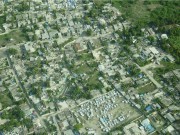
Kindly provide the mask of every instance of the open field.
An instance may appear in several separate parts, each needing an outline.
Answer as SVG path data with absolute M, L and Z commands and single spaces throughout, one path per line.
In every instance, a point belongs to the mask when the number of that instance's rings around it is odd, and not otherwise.
M 81 64 L 83 65 L 80 65 L 76 68 L 74 69 L 75 73 L 82 74 L 80 73 L 84 73 L 91 72 L 91 71 L 90 67 L 86 64 Z
M 89 79 L 88 82 L 90 85 L 97 84 L 99 80 L 98 79 L 99 76 L 97 71 L 93 73 Z
M 9 33 L 0 35 L 0 45 L 2 46 L 6 46 L 20 43 L 27 40 L 24 34 L 19 30 L 14 30 Z
M 156 86 L 152 83 L 148 83 L 148 84 L 137 89 L 137 92 L 142 94 L 143 93 L 151 92 L 155 90 L 156 88 Z
M 5 108 L 12 105 L 13 103 L 9 96 L 9 93 L 7 92 L 2 93 L 4 94 L 0 93 L 0 104 L 1 102 L 3 106 L 1 107 L 4 108 Z
M 123 13 L 124 17 L 128 20 L 132 22 L 137 23 L 138 21 L 147 22 L 149 21 L 150 17 L 150 15 L 151 11 L 160 6 L 161 5 L 157 3 L 159 2 L 153 1 L 144 2 L 144 0 L 137 0 L 133 1 L 123 0 L 94 0 L 97 4 L 98 5 L 100 5 L 104 3 L 112 3 L 112 5 L 118 9 L 119 9 L 120 12 Z
M 93 56 L 89 53 L 83 53 L 78 56 L 78 60 L 79 62 L 84 61 L 82 62 L 87 61 L 93 60 Z

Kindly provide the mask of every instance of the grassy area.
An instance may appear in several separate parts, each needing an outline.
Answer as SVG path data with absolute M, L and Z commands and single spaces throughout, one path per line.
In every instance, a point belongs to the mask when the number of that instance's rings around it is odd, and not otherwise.
M 82 54 L 78 56 L 78 60 L 83 61 L 88 61 L 93 59 L 93 58 L 92 54 L 88 53 L 82 53 Z
M 2 108 L 5 108 L 12 105 L 12 100 L 9 98 L 8 93 L 0 93 L 0 103 L 2 104 Z
M 0 62 L 0 69 L 2 69 L 8 66 L 8 63 L 6 59 L 1 61 Z M 1 70 L 0 72 L 1 74 Z
M 150 16 L 151 10 L 152 10 L 159 6 L 159 4 L 155 3 L 145 5 L 143 0 L 129 1 L 112 0 L 112 5 L 118 9 L 120 10 L 120 11 L 124 16 L 126 18 L 132 22 L 136 22 L 135 23 L 141 20 L 141 21 L 148 22 L 150 18 Z
M 153 72 L 153 75 L 156 81 L 157 80 L 159 83 L 162 79 L 162 77 L 161 76 L 167 73 L 176 69 L 179 69 L 180 67 L 180 65 L 175 63 L 165 62 L 161 62 L 161 65 L 163 65 L 163 67 L 154 68 L 152 72 Z
M 9 33 L 7 34 L 0 35 L 0 45 L 2 46 L 11 45 L 15 44 L 20 43 L 27 40 L 25 35 L 19 30 L 14 30 Z
M 87 84 L 90 88 L 91 89 L 98 89 L 102 88 L 102 83 L 98 80 L 99 76 L 99 71 L 98 73 L 97 71 L 93 73 L 90 77 L 87 82 Z
M 87 73 L 91 71 L 90 67 L 86 64 L 82 64 L 84 65 L 81 65 L 74 70 L 75 73 L 79 74 L 83 73 Z
M 96 40 L 93 40 L 95 47 L 96 48 L 100 48 L 101 47 L 101 43 L 99 39 L 94 39 Z
M 146 85 L 137 89 L 137 92 L 140 93 L 145 93 L 154 91 L 156 88 L 156 86 L 152 83 L 150 83 Z
M 143 60 L 139 57 L 139 58 L 134 59 L 134 60 L 138 65 L 142 67 L 151 63 L 150 59 L 149 61 Z
M 98 77 L 99 77 L 98 72 L 94 72 L 94 75 L 93 73 L 89 79 L 88 78 L 88 83 L 91 85 L 97 84 L 99 82 Z

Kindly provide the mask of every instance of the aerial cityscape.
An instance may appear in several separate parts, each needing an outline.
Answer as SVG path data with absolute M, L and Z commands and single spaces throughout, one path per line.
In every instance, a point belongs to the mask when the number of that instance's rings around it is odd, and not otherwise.
M 0 135 L 180 135 L 180 82 L 180 50 L 180 16 L 179 12 L 180 0 L 0 0 Z

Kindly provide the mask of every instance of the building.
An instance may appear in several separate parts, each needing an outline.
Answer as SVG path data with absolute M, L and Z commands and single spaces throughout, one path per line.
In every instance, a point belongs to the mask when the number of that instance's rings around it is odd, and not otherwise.
M 152 128 L 152 126 L 149 119 L 147 118 L 148 119 L 144 119 L 141 123 L 144 128 L 146 132 L 150 133 L 154 131 L 155 130 L 153 126 Z
M 74 134 L 71 129 L 64 131 L 64 135 L 74 135 Z
M 143 127 L 139 127 L 137 123 L 132 123 L 130 124 L 125 126 L 123 130 L 125 134 L 126 135 L 146 135 L 146 134 Z

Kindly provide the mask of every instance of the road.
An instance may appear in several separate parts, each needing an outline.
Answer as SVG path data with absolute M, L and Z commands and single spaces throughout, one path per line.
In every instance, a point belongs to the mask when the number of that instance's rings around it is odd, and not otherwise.
M 75 42 L 82 42 L 82 40 L 86 40 L 97 39 L 101 37 L 104 37 L 110 34 L 112 34 L 112 32 L 110 32 L 108 33 L 102 34 L 97 36 L 97 35 L 93 37 L 92 36 L 88 37 L 90 36 L 85 36 L 79 37 L 68 43 L 64 46 L 64 48 L 69 45 L 70 45 Z
M 149 68 L 153 66 L 155 64 L 152 63 L 143 67 L 141 67 L 137 64 L 135 63 L 140 70 L 147 75 L 147 76 L 154 84 L 154 86 L 155 84 L 157 88 L 162 88 L 162 85 L 157 82 L 153 77 L 154 76 L 151 76 L 147 70 Z
M 65 110 L 61 110 L 54 112 L 53 112 L 40 116 L 40 114 L 38 110 L 34 105 L 32 101 L 29 97 L 25 88 L 21 81 L 21 79 L 20 79 L 16 69 L 15 68 L 13 64 L 9 55 L 5 54 L 5 52 L 8 48 L 13 47 L 19 48 L 17 47 L 21 44 L 17 44 L 16 46 L 10 46 L 2 48 L 0 48 L 0 56 L 6 56 L 11 69 L 12 69 L 13 73 L 15 77 L 16 81 L 20 88 L 23 92 L 27 101 L 27 105 L 28 104 L 30 108 L 34 108 L 35 111 L 37 115 L 37 120 L 40 120 L 41 125 L 47 129 L 47 127 L 43 120 L 44 119 L 49 116 L 52 116 L 55 120 L 55 115 L 56 115 L 64 111 Z M 110 34 L 112 34 L 110 33 L 112 32 L 108 33 L 92 37 L 80 37 L 66 44 L 64 47 L 69 45 L 75 42 L 81 42 L 83 40 L 87 40 L 96 39 L 100 37 L 104 37 Z M 67 108 L 71 110 L 79 106 L 84 103 L 89 102 L 95 99 L 96 98 L 97 98 L 106 94 L 108 93 L 103 93 L 105 94 L 100 95 L 89 100 L 87 100 L 83 102 L 82 103 L 75 106 L 70 107 L 72 108 Z M 57 128 L 58 132 L 59 133 L 60 133 L 60 129 L 58 128 L 57 121 L 54 120 L 55 124 Z M 7 32 L 0 35 L 6 34 L 9 33 Z
M 17 71 L 14 66 L 11 60 L 9 55 L 7 54 L 6 54 L 8 62 L 8 63 L 10 66 L 12 70 L 16 81 L 18 85 L 24 94 L 25 97 L 27 101 L 27 105 L 28 104 L 30 108 L 34 108 L 35 113 L 36 111 L 37 116 L 40 121 L 42 125 L 42 126 L 46 128 L 46 126 L 43 120 L 40 116 L 38 109 L 34 106 L 32 101 L 30 100 L 26 90 L 24 86 L 20 80 L 19 76 L 18 75 Z
M 55 116 L 53 116 L 53 120 L 57 130 L 58 135 L 62 134 L 61 133 L 61 131 L 57 122 L 57 118 L 56 120 Z

